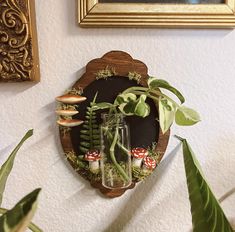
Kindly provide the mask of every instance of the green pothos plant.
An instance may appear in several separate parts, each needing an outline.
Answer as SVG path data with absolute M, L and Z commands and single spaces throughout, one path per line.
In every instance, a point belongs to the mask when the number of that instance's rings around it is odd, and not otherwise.
M 21 200 L 11 209 L 7 209 L 0 207 L 0 232 L 21 232 L 25 231 L 28 227 L 31 231 L 36 232 L 41 232 L 42 230 L 37 226 L 30 221 L 34 214 L 37 207 L 37 202 L 39 193 L 41 189 L 36 189 L 27 195 Z M 4 164 L 0 167 L 0 205 L 1 205 L 6 184 L 9 175 L 12 169 L 15 158 L 18 151 L 22 145 L 28 138 L 32 136 L 34 130 L 29 130 L 22 139 L 16 147 L 12 152 Z
M 93 104 L 92 108 L 93 111 L 103 109 L 109 109 L 109 113 L 113 114 L 121 113 L 127 116 L 135 115 L 143 118 L 148 116 L 150 112 L 150 106 L 145 102 L 148 97 L 158 104 L 159 114 L 159 121 L 162 132 L 165 133 L 171 126 L 174 121 L 181 126 L 188 126 L 193 125 L 200 121 L 200 117 L 198 113 L 194 110 L 183 105 L 185 101 L 183 96 L 177 89 L 170 85 L 167 81 L 155 78 L 156 77 L 149 77 L 147 87 L 134 86 L 127 89 L 118 95 L 113 104 L 105 102 Z M 160 89 L 164 89 L 169 91 L 175 95 L 178 99 L 179 103 L 160 91 Z
M 116 146 L 123 150 L 127 155 L 130 152 L 119 142 L 118 127 L 120 118 L 119 117 L 120 113 L 126 116 L 133 116 L 133 115 L 145 118 L 150 114 L 150 107 L 146 101 L 148 97 L 153 100 L 158 106 L 159 110 L 159 118 L 158 118 L 162 132 L 166 133 L 171 126 L 174 121 L 179 125 L 184 126 L 188 126 L 193 125 L 200 121 L 200 117 L 198 113 L 194 110 L 183 105 L 185 101 L 184 97 L 179 91 L 164 80 L 158 79 L 154 77 L 149 77 L 147 84 L 147 87 L 135 86 L 127 89 L 118 95 L 113 103 L 104 102 L 98 103 L 93 103 L 91 108 L 94 113 L 97 110 L 102 110 L 107 109 L 109 117 L 109 122 L 107 127 L 105 133 L 110 141 L 110 157 L 114 165 L 123 179 L 128 181 L 128 177 L 127 175 L 121 166 L 117 161 L 114 152 Z M 169 91 L 175 95 L 178 99 L 180 103 L 178 103 L 167 95 L 160 91 L 160 89 L 164 89 Z M 113 134 L 109 132 L 109 127 L 116 127 L 115 133 Z

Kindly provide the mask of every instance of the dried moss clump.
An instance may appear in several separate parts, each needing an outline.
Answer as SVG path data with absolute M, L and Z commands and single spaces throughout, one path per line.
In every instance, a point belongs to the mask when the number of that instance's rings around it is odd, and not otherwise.
M 106 78 L 111 77 L 117 75 L 117 73 L 113 67 L 111 67 L 107 66 L 105 69 L 101 70 L 96 73 L 96 78 L 97 80 L 102 79 L 108 79 Z

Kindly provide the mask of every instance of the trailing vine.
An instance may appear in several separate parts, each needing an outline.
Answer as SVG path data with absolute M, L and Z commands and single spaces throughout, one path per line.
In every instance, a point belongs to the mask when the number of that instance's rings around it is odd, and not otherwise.
M 95 103 L 97 96 L 97 92 L 96 94 L 92 102 L 91 102 L 89 107 L 87 107 L 87 109 L 84 123 L 80 132 L 80 137 L 81 141 L 80 144 L 80 148 L 81 152 L 85 153 L 90 150 L 95 149 L 100 149 L 100 135 L 99 126 L 97 122 L 96 113 L 93 109 L 92 107 Z

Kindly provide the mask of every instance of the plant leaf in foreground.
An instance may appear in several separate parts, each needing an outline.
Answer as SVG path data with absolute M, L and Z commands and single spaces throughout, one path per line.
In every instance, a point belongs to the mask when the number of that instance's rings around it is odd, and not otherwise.
M 12 169 L 14 162 L 15 157 L 18 151 L 22 145 L 27 139 L 33 135 L 33 130 L 29 130 L 22 139 L 12 152 L 5 163 L 2 166 L 0 170 L 0 204 L 1 206 L 4 191 L 5 189 L 6 182 L 9 175 Z
M 0 231 L 3 232 L 24 232 L 29 224 L 33 216 L 37 206 L 37 201 L 39 193 L 41 189 L 35 189 L 35 190 L 27 195 L 21 200 L 10 210 L 3 214 L 0 218 Z
M 182 142 L 183 148 L 183 153 L 187 182 L 189 197 L 191 205 L 191 209 L 193 228 L 193 232 L 232 232 L 233 230 L 226 217 L 223 211 L 214 195 L 206 181 L 203 175 L 200 165 L 195 156 L 186 139 L 183 139 L 177 136 L 176 137 Z

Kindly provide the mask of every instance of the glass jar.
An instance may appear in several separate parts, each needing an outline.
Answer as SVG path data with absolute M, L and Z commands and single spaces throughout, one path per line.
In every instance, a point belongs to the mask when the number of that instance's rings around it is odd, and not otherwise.
M 107 188 L 113 189 L 118 188 L 125 188 L 132 184 L 132 179 L 131 161 L 130 146 L 130 137 L 129 128 L 124 119 L 124 116 L 121 114 L 102 114 L 103 123 L 102 123 L 100 128 L 101 134 L 101 165 L 102 181 L 102 185 Z

